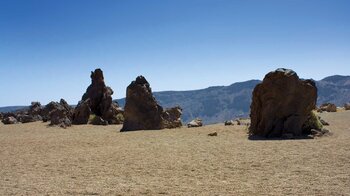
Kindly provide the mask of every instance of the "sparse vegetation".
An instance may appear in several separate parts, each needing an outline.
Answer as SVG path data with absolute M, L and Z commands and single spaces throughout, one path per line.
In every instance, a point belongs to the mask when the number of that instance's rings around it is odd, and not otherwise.
M 323 126 L 316 112 L 317 111 L 312 111 L 309 116 L 307 121 L 304 123 L 303 127 L 303 131 L 305 134 L 309 134 L 311 133 L 311 129 L 320 130 L 322 130 Z

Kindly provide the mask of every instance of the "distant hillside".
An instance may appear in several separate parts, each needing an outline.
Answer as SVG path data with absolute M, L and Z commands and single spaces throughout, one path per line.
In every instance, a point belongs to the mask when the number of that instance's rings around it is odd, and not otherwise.
M 11 112 L 27 108 L 29 106 L 8 106 L 6 107 L 0 107 L 0 112 L 2 113 Z
M 154 95 L 162 107 L 171 107 L 179 104 L 183 109 L 183 114 L 182 118 L 185 123 L 196 117 L 202 118 L 206 124 L 221 122 L 237 117 L 242 117 L 249 116 L 250 105 L 252 92 L 256 85 L 262 81 L 259 80 L 250 80 L 250 81 L 235 83 L 229 86 L 224 86 L 210 87 L 202 90 L 186 91 L 171 91 L 155 92 Z M 325 102 L 332 102 L 341 107 L 345 103 L 350 101 L 350 76 L 341 76 L 337 75 L 328 77 L 316 82 L 318 89 L 318 105 L 319 105 Z M 124 107 L 125 99 L 119 99 L 118 102 L 120 106 Z
M 199 90 L 187 91 L 172 91 L 154 92 L 154 95 L 160 104 L 161 105 L 166 108 L 178 105 L 183 108 L 183 114 L 182 118 L 184 122 L 188 122 L 192 119 L 197 117 L 202 118 L 205 123 L 208 124 L 220 122 L 238 117 L 244 117 L 249 116 L 249 112 L 252 92 L 256 85 L 262 81 L 259 80 L 250 80 L 250 81 L 235 83 L 229 86 L 217 86 Z M 336 105 L 341 106 L 345 103 L 350 101 L 350 76 L 344 76 L 337 75 L 328 77 L 316 82 L 318 90 L 318 105 L 327 102 L 335 103 Z M 12 107 L 6 107 L 0 108 L 0 112 L 7 112 L 21 109 L 25 106 L 14 106 Z M 117 99 L 118 103 L 123 108 L 125 104 L 125 99 Z
M 333 76 L 327 77 L 320 81 L 316 82 L 316 83 L 318 90 L 318 104 L 321 104 L 327 102 L 335 103 L 336 105 L 341 106 L 345 103 L 350 101 L 350 76 L 342 76 L 337 75 Z

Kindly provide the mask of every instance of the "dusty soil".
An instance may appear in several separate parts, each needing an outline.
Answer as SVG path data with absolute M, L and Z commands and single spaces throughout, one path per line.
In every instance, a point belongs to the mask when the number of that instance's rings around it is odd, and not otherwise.
M 48 127 L 45 123 L 36 123 L 12 125 L 0 125 L 0 195 L 148 195 L 285 195 L 350 195 L 350 111 L 334 113 L 322 113 L 322 117 L 330 123 L 329 129 L 333 132 L 332 136 L 315 139 L 291 140 L 247 140 L 246 126 L 225 126 L 221 124 L 206 126 L 202 128 L 184 128 L 171 130 L 119 133 L 121 126 L 76 126 L 66 129 Z M 211 137 L 207 134 L 217 131 L 218 137 Z

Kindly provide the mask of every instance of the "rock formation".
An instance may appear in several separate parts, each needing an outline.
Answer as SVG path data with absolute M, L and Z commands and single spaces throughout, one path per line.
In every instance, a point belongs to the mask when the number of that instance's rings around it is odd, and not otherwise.
M 262 83 L 258 84 L 254 89 L 251 106 L 251 113 L 250 115 L 251 119 L 250 134 L 265 137 L 279 137 L 285 134 L 289 135 L 298 136 L 302 135 L 306 131 L 311 131 L 309 130 L 303 130 L 303 125 L 307 120 L 312 110 L 316 107 L 317 91 L 315 84 L 312 80 L 301 80 L 294 71 L 286 69 L 277 69 L 276 71 L 268 73 L 265 77 Z
M 61 98 L 60 102 L 51 102 L 45 106 L 42 112 L 44 122 L 49 121 L 50 121 L 50 125 L 53 126 L 55 125 L 58 126 L 65 128 L 72 125 L 72 109 L 63 98 L 62 100 Z
M 197 118 L 193 120 L 187 124 L 188 128 L 197 127 L 199 127 L 203 126 L 202 120 L 198 118 Z
M 142 76 L 138 76 L 127 88 L 126 97 L 126 102 L 124 110 L 124 122 L 123 127 L 121 131 L 148 130 L 156 130 L 166 128 L 173 128 L 178 127 L 182 125 L 180 120 L 181 112 L 181 108 L 177 107 L 164 111 L 162 107 L 158 104 L 152 93 L 150 86 L 146 79 Z
M 10 124 L 14 124 L 18 123 L 17 119 L 16 118 L 12 116 L 7 116 L 9 117 L 4 117 L 2 120 L 3 124 L 7 125 Z
M 322 111 L 331 112 L 336 112 L 337 110 L 337 108 L 335 104 L 329 103 L 325 103 L 323 104 L 319 107 L 318 112 L 324 112 Z
M 163 119 L 163 124 L 165 128 L 175 128 L 180 127 L 182 126 L 181 117 L 182 113 L 182 109 L 178 106 L 171 108 L 165 110 L 162 115 Z
M 84 101 L 80 101 L 78 105 L 76 107 L 74 111 L 73 118 L 73 124 L 79 125 L 80 124 L 87 124 L 89 120 L 89 117 L 91 113 L 90 104 L 90 99 L 88 99 Z
M 73 119 L 73 124 L 85 124 L 87 123 L 86 119 L 86 114 L 83 115 L 82 112 L 86 112 L 87 110 L 84 104 L 89 99 L 89 106 L 91 113 L 97 115 L 110 124 L 121 124 L 122 122 L 120 116 L 122 112 L 118 105 L 112 101 L 113 90 L 109 87 L 105 85 L 103 73 L 101 69 L 97 69 L 93 72 L 91 72 L 91 85 L 87 89 L 80 102 L 74 112 L 74 118 L 80 118 L 78 119 Z M 82 117 L 85 117 L 83 120 Z
M 344 106 L 345 111 L 346 110 L 350 110 L 350 103 L 345 103 Z

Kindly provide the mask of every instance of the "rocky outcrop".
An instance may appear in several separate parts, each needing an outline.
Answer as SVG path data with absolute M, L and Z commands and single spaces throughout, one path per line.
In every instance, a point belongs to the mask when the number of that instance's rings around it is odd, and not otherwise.
M 68 111 L 63 107 L 59 107 L 50 113 L 50 117 L 51 121 L 50 124 L 51 126 L 55 125 L 59 126 L 63 128 L 65 128 L 72 125 L 71 120 L 69 117 L 69 111 Z
M 2 119 L 2 123 L 3 123 L 6 125 L 19 123 L 18 122 L 16 118 L 12 116 L 7 116 L 9 117 L 5 117 Z
M 63 98 L 62 100 L 61 98 L 60 102 L 55 102 L 53 101 L 48 104 L 43 108 L 42 112 L 43 122 L 50 121 L 50 126 L 59 126 L 63 128 L 65 128 L 72 125 L 72 109 Z
M 90 99 L 88 99 L 84 101 L 80 101 L 78 105 L 76 107 L 74 111 L 73 118 L 73 124 L 78 125 L 82 124 L 86 124 L 88 123 L 91 112 L 90 105 Z
M 112 101 L 113 90 L 109 87 L 105 85 L 103 73 L 101 69 L 97 69 L 93 72 L 91 72 L 91 85 L 87 89 L 80 102 L 80 103 L 84 103 L 85 101 L 89 100 L 89 106 L 91 113 L 102 118 L 102 119 L 110 124 L 121 124 L 123 117 L 121 119 L 122 111 L 118 104 Z M 82 112 L 86 112 L 87 110 L 84 105 L 80 105 L 80 107 L 78 103 L 78 105 L 74 112 L 75 113 L 74 118 L 77 117 L 80 119 L 73 119 L 74 124 L 85 124 L 88 122 L 80 117 L 87 116 L 85 115 L 81 116 Z
M 350 103 L 345 103 L 344 106 L 345 111 L 346 110 L 350 110 Z
M 294 71 L 286 69 L 277 69 L 276 71 L 268 73 L 265 77 L 262 83 L 258 84 L 254 89 L 251 106 L 251 111 L 250 115 L 251 119 L 250 134 L 265 137 L 279 137 L 285 135 L 299 136 L 306 132 L 310 132 L 310 130 L 303 130 L 303 126 L 309 117 L 313 109 L 316 107 L 317 91 L 315 84 L 312 80 L 301 80 Z
M 323 104 L 319 107 L 318 112 L 325 112 L 323 111 L 330 112 L 337 112 L 337 106 L 335 104 L 329 103 L 325 103 Z
M 158 104 L 152 93 L 152 91 L 148 82 L 143 76 L 138 76 L 127 88 L 126 102 L 124 110 L 124 122 L 123 127 L 121 131 L 148 130 L 155 130 L 167 128 L 173 128 L 181 126 L 181 122 L 180 118 L 181 114 L 181 110 L 179 107 L 170 109 L 164 111 L 162 107 Z
M 197 127 L 199 127 L 203 126 L 202 120 L 198 118 L 197 118 L 193 120 L 187 124 L 188 128 Z
M 164 111 L 162 116 L 163 118 L 163 124 L 164 128 L 175 128 L 180 127 L 182 126 L 181 117 L 182 113 L 182 109 L 178 106 L 175 107 L 167 109 Z

